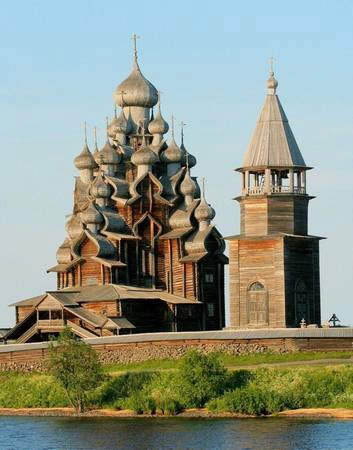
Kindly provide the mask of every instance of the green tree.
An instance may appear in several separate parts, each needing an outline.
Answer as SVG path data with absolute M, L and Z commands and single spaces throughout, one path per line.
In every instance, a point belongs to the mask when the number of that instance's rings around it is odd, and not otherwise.
M 57 340 L 51 342 L 49 348 L 49 364 L 50 372 L 62 387 L 63 387 L 70 402 L 77 412 L 82 413 L 88 405 L 88 401 L 89 393 L 100 384 L 103 379 L 103 371 L 95 350 L 83 341 L 78 339 L 67 326 L 60 334 Z
M 188 407 L 203 407 L 207 401 L 223 393 L 226 386 L 226 370 L 220 362 L 216 354 L 205 355 L 195 350 L 190 350 L 184 357 L 181 362 L 179 369 L 179 389 L 183 403 Z

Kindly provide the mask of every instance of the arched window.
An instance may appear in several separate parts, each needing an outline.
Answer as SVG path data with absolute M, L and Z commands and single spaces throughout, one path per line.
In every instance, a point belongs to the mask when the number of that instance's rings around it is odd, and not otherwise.
M 308 296 L 307 287 L 304 281 L 300 279 L 296 281 L 295 288 L 295 312 L 296 322 L 298 325 L 303 318 L 307 324 L 310 320 L 309 313 Z
M 265 291 L 265 288 L 262 283 L 258 282 L 255 282 L 251 284 L 249 288 L 249 291 Z
M 256 281 L 249 286 L 247 294 L 248 312 L 248 321 L 249 325 L 258 326 L 264 325 L 264 326 L 268 324 L 268 308 L 267 291 L 264 285 L 260 282 Z

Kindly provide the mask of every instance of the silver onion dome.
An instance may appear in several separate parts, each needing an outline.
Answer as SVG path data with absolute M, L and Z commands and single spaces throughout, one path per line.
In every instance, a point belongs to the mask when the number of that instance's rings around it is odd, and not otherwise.
M 75 167 L 79 170 L 89 169 L 93 169 L 97 167 L 97 165 L 92 154 L 89 149 L 87 143 L 86 143 L 82 151 L 79 155 L 75 157 L 74 162 Z
M 205 199 L 203 195 L 198 206 L 195 211 L 195 217 L 198 222 L 208 221 L 212 220 L 215 216 L 215 212 L 213 208 L 209 205 L 208 204 Z
M 104 146 L 99 152 L 95 153 L 95 159 L 98 164 L 108 165 L 112 165 L 117 164 L 119 163 L 121 159 L 121 155 L 117 153 L 116 149 L 112 146 L 108 138 Z
M 278 82 L 274 76 L 274 72 L 272 71 L 271 70 L 270 75 L 267 81 L 267 87 L 269 91 L 269 93 L 271 93 L 275 94 L 278 86 Z
M 113 97 L 115 103 L 121 107 L 131 106 L 148 107 L 150 108 L 157 104 L 158 98 L 158 92 L 151 82 L 146 79 L 141 72 L 140 68 L 137 61 L 137 56 L 135 52 L 133 68 L 129 76 L 117 86 Z
M 120 113 L 118 118 L 115 110 L 114 116 L 108 127 L 108 135 L 113 139 L 115 138 L 117 134 L 129 134 L 131 131 L 131 124 L 129 119 L 126 119 L 123 109 Z
M 94 205 L 92 201 L 91 201 L 89 205 L 86 209 L 86 210 L 81 213 L 81 221 L 87 225 L 92 224 L 98 225 L 103 223 L 104 219 L 102 215 L 97 209 Z
M 184 155 L 183 151 L 182 150 L 176 143 L 173 137 L 167 149 L 162 152 L 160 158 L 162 162 L 169 163 L 178 163 L 182 162 Z
M 158 91 L 158 108 L 156 116 L 149 124 L 148 126 L 148 130 L 152 135 L 155 134 L 164 134 L 168 132 L 169 128 L 169 126 L 162 116 L 161 111 L 160 97 L 160 93 Z
M 71 257 L 71 247 L 70 242 L 68 238 L 66 238 L 62 245 L 59 247 L 56 253 L 56 257 L 58 264 L 66 264 L 70 262 L 72 258 Z
M 180 185 L 180 192 L 185 196 L 189 195 L 194 196 L 196 192 L 197 188 L 195 183 L 193 179 L 191 177 L 189 171 L 187 171 L 183 180 Z
M 101 172 L 100 172 L 92 184 L 90 190 L 90 192 L 94 198 L 108 198 L 111 196 L 112 190 L 111 186 L 104 181 L 103 177 Z
M 158 157 L 154 151 L 146 144 L 145 137 L 143 137 L 142 143 L 140 148 L 134 152 L 132 156 L 131 157 L 131 162 L 135 165 L 151 165 L 157 162 L 158 161 Z

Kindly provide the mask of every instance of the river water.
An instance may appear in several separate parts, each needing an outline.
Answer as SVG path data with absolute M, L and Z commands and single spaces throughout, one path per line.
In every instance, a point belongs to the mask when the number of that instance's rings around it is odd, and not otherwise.
M 256 419 L 208 419 L 186 418 L 144 418 L 132 419 L 100 418 L 6 417 L 0 417 L 0 450 L 49 450 L 86 449 L 110 450 L 114 449 L 131 450 L 207 450 L 211 449 L 224 450 L 232 449 L 244 450 L 353 450 L 353 420 L 318 420 L 278 418 Z

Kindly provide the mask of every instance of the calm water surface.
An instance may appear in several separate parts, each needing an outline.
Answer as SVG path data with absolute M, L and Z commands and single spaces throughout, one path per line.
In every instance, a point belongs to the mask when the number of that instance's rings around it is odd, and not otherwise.
M 336 420 L 262 419 L 189 419 L 176 418 L 154 419 L 140 418 L 142 419 L 71 418 L 0 417 L 0 449 L 13 450 L 91 449 L 162 450 L 188 449 L 193 450 L 224 449 L 251 450 L 348 450 L 353 449 L 353 420 Z

